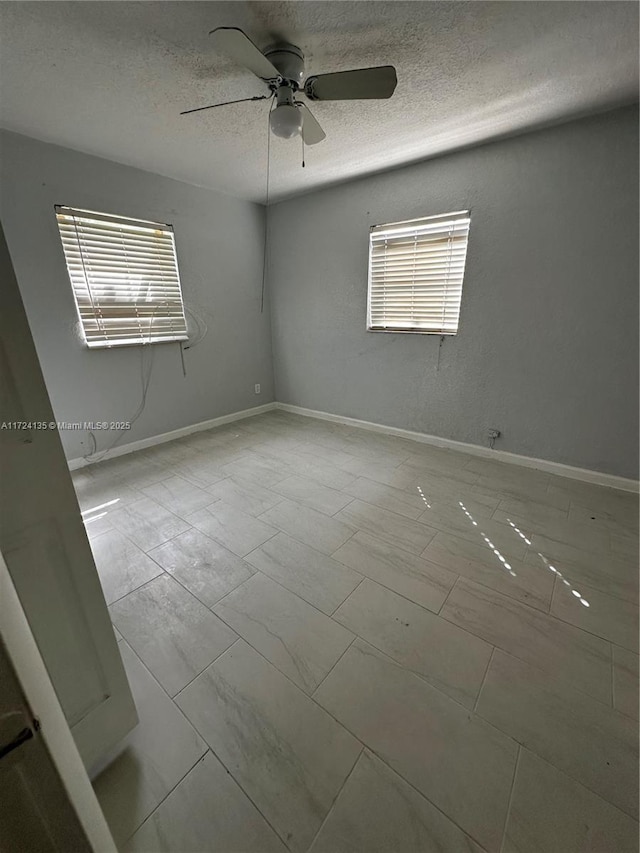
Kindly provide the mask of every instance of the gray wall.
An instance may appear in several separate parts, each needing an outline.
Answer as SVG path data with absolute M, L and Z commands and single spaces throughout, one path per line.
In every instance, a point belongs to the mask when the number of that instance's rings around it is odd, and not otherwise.
M 638 476 L 638 154 L 637 107 L 627 108 L 477 148 L 282 202 L 269 211 L 270 253 L 269 282 L 272 305 L 276 397 L 279 401 L 477 444 L 485 444 L 489 426 L 503 431 L 496 448 L 634 478 Z M 469 208 L 472 218 L 459 333 L 445 340 L 438 360 L 439 337 L 365 332 L 368 226 Z
M 77 330 L 77 317 L 54 214 L 55 203 L 173 224 L 185 302 L 207 321 L 209 331 L 200 344 L 185 352 L 187 376 L 183 377 L 178 343 L 146 346 L 144 359 L 154 359 L 145 410 L 130 432 L 121 439 L 123 444 L 274 400 L 269 305 L 260 313 L 264 228 L 264 207 L 18 135 L 4 132 L 0 137 L 2 169 L 0 215 L 56 418 L 62 421 L 127 421 L 140 405 L 142 347 L 88 351 Z M 63 432 L 62 437 L 68 459 L 83 456 L 92 448 L 86 432 Z M 115 436 L 97 433 L 99 449 L 112 442 Z M 254 395 L 254 383 L 262 384 L 261 396 Z

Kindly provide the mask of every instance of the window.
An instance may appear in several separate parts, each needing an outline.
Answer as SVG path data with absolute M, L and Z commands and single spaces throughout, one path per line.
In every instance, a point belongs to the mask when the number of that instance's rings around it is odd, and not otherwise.
M 422 333 L 457 334 L 470 220 L 468 210 L 455 213 L 372 227 L 370 232 L 367 330 Z
M 188 339 L 172 226 L 70 208 L 56 205 L 57 221 L 78 312 L 87 346 L 93 348 L 152 343 Z

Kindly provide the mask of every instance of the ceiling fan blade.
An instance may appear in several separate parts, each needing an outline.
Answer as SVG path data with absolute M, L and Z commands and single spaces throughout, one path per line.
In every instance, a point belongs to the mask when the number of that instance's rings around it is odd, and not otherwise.
M 296 102 L 298 107 L 301 111 L 303 119 L 302 136 L 305 145 L 310 146 L 318 143 L 322 141 L 326 138 L 326 134 L 316 119 L 306 105 L 300 102 Z
M 270 80 L 281 76 L 279 72 L 242 30 L 231 27 L 219 27 L 210 32 L 215 49 L 235 60 L 238 64 L 243 65 L 261 79 Z
M 270 95 L 264 95 L 260 96 L 256 96 L 242 99 L 234 100 L 227 102 L 223 102 L 180 112 L 180 115 L 184 115 L 217 107 L 249 101 L 257 101 L 273 97 Z
M 304 90 L 306 95 L 312 100 L 385 99 L 391 97 L 397 85 L 397 77 L 395 68 L 390 65 L 371 68 L 332 73 L 309 77 L 306 82 Z

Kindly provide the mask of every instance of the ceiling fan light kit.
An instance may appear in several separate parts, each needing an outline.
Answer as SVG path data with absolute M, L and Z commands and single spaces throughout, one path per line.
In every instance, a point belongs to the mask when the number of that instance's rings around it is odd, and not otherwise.
M 305 103 L 296 99 L 299 92 L 312 101 L 375 99 L 391 98 L 397 83 L 396 72 L 392 65 L 310 76 L 304 81 L 304 52 L 298 47 L 289 43 L 274 44 L 261 51 L 239 28 L 219 27 L 210 33 L 214 47 L 251 71 L 267 85 L 271 93 L 184 111 L 181 115 L 241 102 L 276 98 L 276 106 L 270 110 L 269 121 L 271 130 L 276 136 L 287 139 L 300 135 L 305 145 L 313 145 L 325 139 L 326 135 Z

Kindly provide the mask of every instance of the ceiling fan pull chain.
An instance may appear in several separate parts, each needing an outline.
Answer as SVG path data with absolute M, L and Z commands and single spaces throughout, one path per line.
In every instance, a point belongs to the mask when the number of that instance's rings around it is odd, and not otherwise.
M 268 114 L 267 131 L 267 152 L 266 175 L 265 219 L 265 224 L 263 254 L 263 263 L 260 304 L 260 314 L 264 312 L 265 285 L 266 279 L 268 255 L 268 214 L 270 181 L 270 154 L 271 136 L 269 119 L 275 102 L 272 96 Z

